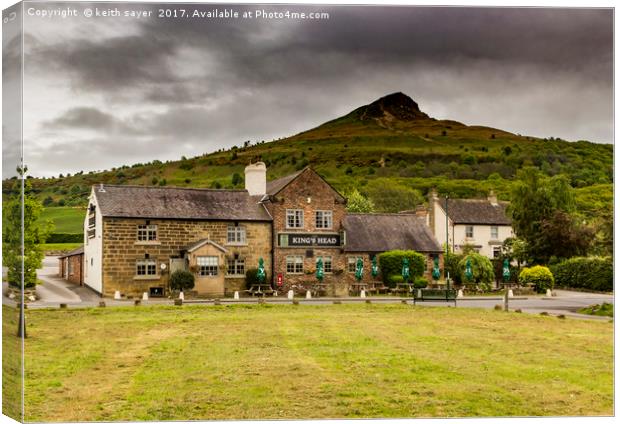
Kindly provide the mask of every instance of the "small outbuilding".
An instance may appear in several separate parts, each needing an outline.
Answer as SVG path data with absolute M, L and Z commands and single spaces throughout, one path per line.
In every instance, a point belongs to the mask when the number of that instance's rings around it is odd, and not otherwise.
M 83 285 L 84 280 L 83 277 L 84 247 L 83 245 L 78 248 L 73 250 L 58 258 L 59 262 L 59 276 L 64 279 L 74 284 Z

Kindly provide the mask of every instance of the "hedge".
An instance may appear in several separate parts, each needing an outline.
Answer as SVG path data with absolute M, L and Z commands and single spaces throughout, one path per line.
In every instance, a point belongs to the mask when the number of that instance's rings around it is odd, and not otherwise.
M 613 262 L 611 257 L 575 257 L 551 266 L 551 271 L 554 276 L 556 286 L 589 290 L 609 292 L 613 291 Z
M 536 266 L 529 268 L 524 268 L 519 275 L 519 285 L 528 285 L 533 286 L 536 292 L 541 293 L 545 293 L 547 289 L 553 289 L 554 285 L 554 277 L 549 268 L 542 266 Z
M 410 280 L 414 281 L 416 277 L 419 277 L 423 275 L 426 261 L 425 256 L 412 250 L 393 250 L 382 253 L 378 255 L 380 271 L 381 271 L 383 281 L 392 287 L 393 282 L 392 282 L 390 277 L 397 275 L 401 275 L 402 270 L 403 260 L 405 258 L 409 259 L 410 276 Z
M 63 233 L 51 233 L 44 242 L 49 244 L 56 243 L 82 243 L 84 239 L 83 234 Z

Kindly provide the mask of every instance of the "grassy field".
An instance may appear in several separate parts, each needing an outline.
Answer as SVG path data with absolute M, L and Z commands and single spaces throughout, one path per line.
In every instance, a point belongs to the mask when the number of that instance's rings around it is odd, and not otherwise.
M 44 209 L 39 220 L 41 223 L 51 219 L 55 226 L 53 233 L 65 233 L 76 234 L 83 233 L 83 226 L 85 214 L 85 208 L 81 207 L 49 207 Z
M 613 413 L 613 325 L 606 322 L 588 322 L 483 310 L 364 304 L 360 305 L 262 305 L 100 308 L 87 310 L 28 310 L 26 397 L 26 420 L 39 421 L 327 418 L 582 415 L 609 415 Z M 12 337 L 13 331 L 4 331 L 5 337 Z
M 2 306 L 2 325 L 3 325 L 2 338 L 2 413 L 16 420 L 20 420 L 21 410 L 21 341 L 16 335 L 19 319 L 19 310 L 8 306 Z

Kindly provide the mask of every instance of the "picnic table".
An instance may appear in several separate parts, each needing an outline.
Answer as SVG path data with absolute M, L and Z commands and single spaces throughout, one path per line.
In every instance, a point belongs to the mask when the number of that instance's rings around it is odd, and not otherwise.
M 406 283 L 398 283 L 395 288 L 391 289 L 392 293 L 396 293 L 403 294 L 408 293 L 412 290 L 412 286 L 410 284 Z
M 371 292 L 382 293 L 387 293 L 390 289 L 381 282 L 373 282 L 368 290 Z
M 362 283 L 356 282 L 357 283 L 352 283 L 350 286 L 350 293 L 355 294 L 360 294 L 362 290 L 369 291 L 368 289 L 368 285 L 366 283 Z
M 272 288 L 270 284 L 255 284 L 250 287 L 250 289 L 246 291 L 251 295 L 263 296 L 267 294 L 269 295 L 273 294 L 274 290 Z
M 326 294 L 327 290 L 327 284 L 325 283 L 316 283 L 314 284 L 313 284 L 310 290 L 313 296 L 317 297 L 318 296 L 322 296 Z

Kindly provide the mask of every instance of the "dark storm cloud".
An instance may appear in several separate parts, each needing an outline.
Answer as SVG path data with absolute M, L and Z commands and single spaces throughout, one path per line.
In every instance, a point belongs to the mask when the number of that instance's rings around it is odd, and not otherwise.
M 72 131 L 90 130 L 101 136 L 88 142 L 103 143 L 104 135 L 115 134 L 115 140 L 126 140 L 125 136 L 161 144 L 160 160 L 232 146 L 246 140 L 268 140 L 308 129 L 396 90 L 411 95 L 430 116 L 497 127 L 522 134 L 612 142 L 613 12 L 608 10 L 522 8 L 364 7 L 308 5 L 264 6 L 230 6 L 238 10 L 294 10 L 330 12 L 330 20 L 314 21 L 159 19 L 128 21 L 122 27 L 111 29 L 107 20 L 84 20 L 80 30 L 55 28 L 50 30 L 61 35 L 48 39 L 40 33 L 27 39 L 27 72 L 53 81 L 56 75 L 66 77 L 75 98 L 94 96 L 104 99 L 100 109 L 92 106 L 91 99 L 63 108 L 39 126 L 43 130 L 52 130 L 64 140 L 78 140 Z M 224 5 L 192 5 L 203 10 L 229 7 Z M 114 156 L 114 149 L 105 150 L 101 144 L 102 157 Z M 140 4 L 139 9 L 158 9 L 154 5 Z M 117 7 L 136 9 L 136 4 Z

